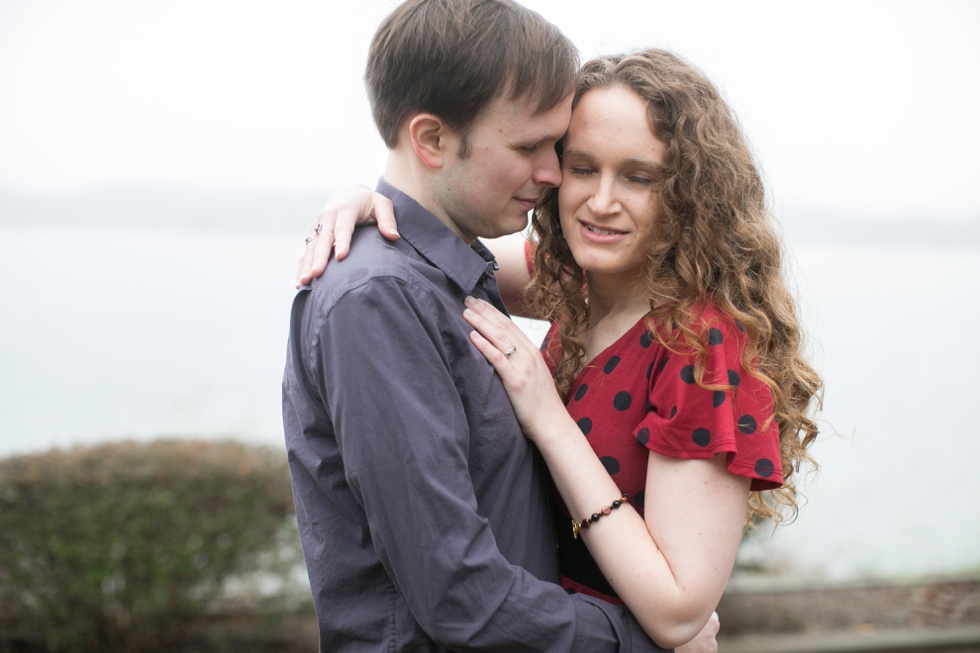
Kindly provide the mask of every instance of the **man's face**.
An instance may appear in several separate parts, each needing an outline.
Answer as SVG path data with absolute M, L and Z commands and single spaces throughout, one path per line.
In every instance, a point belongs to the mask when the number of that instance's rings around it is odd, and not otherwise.
M 448 154 L 433 191 L 437 206 L 433 207 L 457 234 L 468 243 L 478 237 L 492 238 L 520 231 L 527 226 L 527 214 L 534 206 L 543 189 L 560 185 L 561 174 L 554 144 L 565 134 L 571 114 L 571 96 L 547 112 L 535 114 L 533 105 L 504 98 L 497 98 L 484 110 L 467 135 L 469 143 L 469 156 L 459 157 L 460 137 L 453 132 L 447 137 Z

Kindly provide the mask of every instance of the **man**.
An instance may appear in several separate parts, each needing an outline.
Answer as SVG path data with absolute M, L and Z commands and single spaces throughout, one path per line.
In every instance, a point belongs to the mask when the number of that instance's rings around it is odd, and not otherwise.
M 373 41 L 365 76 L 375 120 L 390 152 L 379 190 L 393 202 L 402 239 L 388 242 L 373 229 L 357 232 L 358 245 L 342 265 L 331 266 L 322 278 L 301 289 L 294 301 L 283 393 L 284 426 L 299 524 L 319 625 L 321 651 L 658 651 L 624 608 L 589 597 L 567 594 L 560 588 L 543 464 L 522 434 L 500 380 L 469 339 L 470 328 L 461 316 L 467 294 L 501 305 L 493 275 L 494 260 L 477 239 L 521 231 L 540 191 L 561 181 L 555 149 L 569 122 L 571 92 L 578 66 L 575 48 L 552 24 L 510 0 L 408 0 L 383 21 Z

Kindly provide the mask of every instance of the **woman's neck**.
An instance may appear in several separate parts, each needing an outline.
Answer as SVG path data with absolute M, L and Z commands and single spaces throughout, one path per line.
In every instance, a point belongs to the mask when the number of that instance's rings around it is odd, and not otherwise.
M 588 291 L 589 321 L 584 337 L 586 348 L 586 362 L 590 361 L 622 336 L 650 311 L 651 306 L 649 294 L 644 284 L 639 281 L 624 284 L 623 280 L 598 279 L 587 274 Z
M 588 293 L 589 315 L 589 330 L 598 324 L 611 318 L 617 320 L 622 316 L 627 318 L 635 315 L 637 319 L 651 310 L 649 293 L 641 277 L 630 279 L 602 277 L 586 273 Z

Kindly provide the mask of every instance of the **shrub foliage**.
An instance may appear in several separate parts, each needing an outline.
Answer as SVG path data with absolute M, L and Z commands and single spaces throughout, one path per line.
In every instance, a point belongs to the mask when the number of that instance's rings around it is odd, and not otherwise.
M 191 622 L 209 609 L 226 588 L 228 580 L 244 578 L 259 571 L 281 572 L 296 559 L 284 554 L 295 526 L 289 479 L 283 453 L 232 441 L 159 440 L 147 443 L 117 443 L 13 457 L 0 461 L 0 626 L 14 629 L 52 652 L 170 650 Z

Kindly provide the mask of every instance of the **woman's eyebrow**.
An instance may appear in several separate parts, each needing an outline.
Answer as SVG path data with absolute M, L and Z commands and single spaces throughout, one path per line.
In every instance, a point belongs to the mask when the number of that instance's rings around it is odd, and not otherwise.
M 565 158 L 571 157 L 591 163 L 595 163 L 596 161 L 595 157 L 588 153 L 580 150 L 572 149 L 564 149 L 562 153 L 562 157 Z
M 639 167 L 659 170 L 663 169 L 663 165 L 651 159 L 647 159 L 631 157 L 619 162 L 621 167 L 628 168 Z M 562 154 L 562 159 L 571 157 L 577 160 L 587 162 L 593 164 L 597 163 L 596 158 L 592 155 L 581 150 L 572 149 L 570 150 L 564 150 Z
M 623 162 L 625 167 L 642 167 L 660 170 L 664 167 L 662 164 L 656 161 L 649 159 L 628 158 Z

